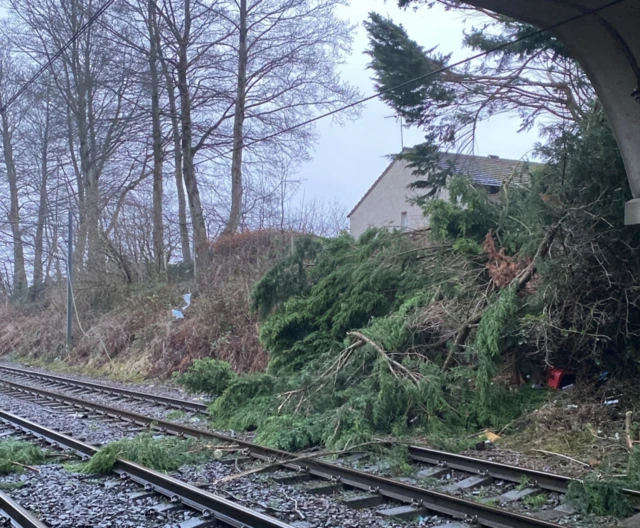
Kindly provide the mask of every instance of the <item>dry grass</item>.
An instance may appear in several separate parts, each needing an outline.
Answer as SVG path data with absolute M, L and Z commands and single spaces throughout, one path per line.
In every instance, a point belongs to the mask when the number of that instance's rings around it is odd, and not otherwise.
M 48 289 L 46 299 L 38 306 L 0 307 L 0 354 L 19 356 L 41 364 L 64 357 L 64 368 L 96 373 L 123 379 L 134 379 L 169 376 L 172 372 L 184 370 L 196 358 L 213 357 L 227 361 L 239 372 L 264 370 L 268 358 L 258 340 L 258 320 L 249 310 L 249 298 L 252 285 L 288 248 L 293 235 L 267 231 L 242 233 L 216 241 L 212 246 L 212 261 L 208 268 L 200 271 L 197 282 L 186 281 L 169 284 L 164 283 L 125 285 L 117 277 L 107 276 L 101 281 L 79 277 L 76 286 L 76 300 L 82 331 L 75 320 L 75 344 L 68 357 L 65 351 L 65 285 L 52 286 Z M 175 320 L 171 313 L 171 308 L 178 308 L 183 304 L 182 295 L 192 292 L 192 304 L 185 312 L 185 320 Z
M 625 473 L 629 457 L 629 451 L 626 444 L 624 417 L 626 409 L 640 409 L 640 399 L 635 391 L 629 391 L 617 381 L 616 386 L 611 383 L 597 388 L 584 382 L 576 393 L 563 394 L 559 392 L 552 402 L 514 422 L 499 443 L 500 447 L 554 460 L 561 468 L 563 473 L 583 476 L 591 471 L 603 472 L 613 474 Z M 604 401 L 619 393 L 621 390 L 627 397 L 618 397 L 619 405 L 605 405 Z M 588 465 L 584 467 L 548 453 L 555 453 L 569 457 Z

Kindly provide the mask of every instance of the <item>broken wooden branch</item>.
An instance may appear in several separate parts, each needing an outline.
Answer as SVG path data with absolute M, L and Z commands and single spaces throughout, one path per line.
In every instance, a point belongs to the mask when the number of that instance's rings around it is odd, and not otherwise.
M 575 463 L 581 465 L 585 467 L 591 467 L 590 464 L 583 462 L 569 456 L 549 451 L 545 450 L 537 449 L 533 449 L 532 451 L 538 452 L 566 459 Z
M 416 385 L 418 385 L 420 380 L 417 374 L 413 372 L 400 363 L 391 358 L 382 347 L 366 336 L 359 332 L 352 331 L 347 333 L 348 336 L 357 338 L 373 347 L 386 361 L 392 374 L 398 378 L 397 374 L 392 367 L 394 367 L 403 373 Z
M 11 460 L 11 464 L 14 465 L 27 469 L 36 473 L 41 473 L 41 471 L 37 468 L 27 465 L 18 462 L 12 461 Z
M 530 264 L 512 281 L 511 286 L 515 286 L 517 292 L 523 289 L 533 277 L 536 270 L 536 261 L 539 259 L 544 259 L 548 254 L 554 239 L 557 234 L 561 224 L 567 216 L 566 215 L 550 228 L 540 245 L 536 253 Z M 473 326 L 479 324 L 485 311 L 483 309 L 481 312 L 473 316 L 464 323 L 457 332 L 457 337 L 448 354 L 442 368 L 443 371 L 447 371 L 453 360 L 454 355 L 457 350 L 464 345 L 470 333 Z
M 383 442 L 373 441 L 355 445 L 351 447 L 338 451 L 321 451 L 311 454 L 303 455 L 289 459 L 284 459 L 269 463 L 262 466 L 221 478 L 207 484 L 210 486 L 213 486 L 231 481 L 249 475 L 258 473 L 287 464 L 292 464 L 325 456 L 332 456 L 344 454 L 371 445 L 378 445 Z

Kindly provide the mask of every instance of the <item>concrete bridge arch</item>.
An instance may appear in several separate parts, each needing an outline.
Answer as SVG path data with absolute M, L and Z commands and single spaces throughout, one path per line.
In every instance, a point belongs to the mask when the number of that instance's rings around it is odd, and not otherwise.
M 612 125 L 623 157 L 632 193 L 634 199 L 625 205 L 625 224 L 640 224 L 640 0 L 622 0 L 617 4 L 564 25 L 553 30 L 554 34 L 569 48 L 585 70 L 595 88 Z M 467 4 L 487 9 L 542 27 L 547 27 L 609 4 L 612 0 L 462 0 Z

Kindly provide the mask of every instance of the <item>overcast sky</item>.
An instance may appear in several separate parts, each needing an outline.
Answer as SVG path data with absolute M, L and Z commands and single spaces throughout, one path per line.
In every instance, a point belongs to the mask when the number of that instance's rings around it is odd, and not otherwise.
M 389 163 L 387 155 L 396 153 L 401 149 L 400 126 L 393 118 L 391 109 L 378 100 L 366 103 L 360 119 L 342 126 L 333 124 L 329 118 L 316 124 L 320 139 L 312 161 L 301 166 L 300 175 L 304 182 L 298 199 L 321 198 L 328 200 L 337 199 L 349 210 L 353 207 Z M 351 6 L 342 10 L 341 14 L 357 26 L 352 53 L 342 69 L 344 79 L 356 86 L 367 96 L 374 92 L 371 74 L 366 68 L 369 57 L 363 54 L 367 46 L 367 36 L 362 24 L 371 10 L 386 15 L 405 26 L 411 37 L 427 48 L 438 45 L 441 52 L 452 53 L 455 60 L 463 59 L 473 53 L 461 45 L 464 28 L 478 23 L 478 19 L 466 21 L 462 14 L 440 8 L 412 10 L 399 10 L 396 0 L 351 0 Z M 515 117 L 498 116 L 480 126 L 475 153 L 479 155 L 497 155 L 503 158 L 519 159 L 530 152 L 538 138 L 535 132 L 517 133 L 519 121 Z M 419 130 L 404 130 L 404 145 L 410 146 L 424 139 Z

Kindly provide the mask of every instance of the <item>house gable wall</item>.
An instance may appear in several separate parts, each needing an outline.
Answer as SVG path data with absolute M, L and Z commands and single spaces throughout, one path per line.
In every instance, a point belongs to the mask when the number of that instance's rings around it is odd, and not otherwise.
M 406 166 L 404 161 L 395 160 L 387 169 L 350 214 L 350 232 L 356 239 L 370 227 L 402 228 L 402 213 L 407 212 L 407 229 L 418 229 L 428 226 L 428 221 L 424 216 L 421 208 L 411 203 L 411 199 L 420 194 L 420 190 L 414 191 L 407 187 L 417 179 Z M 444 190 L 439 197 L 447 199 L 449 194 Z

